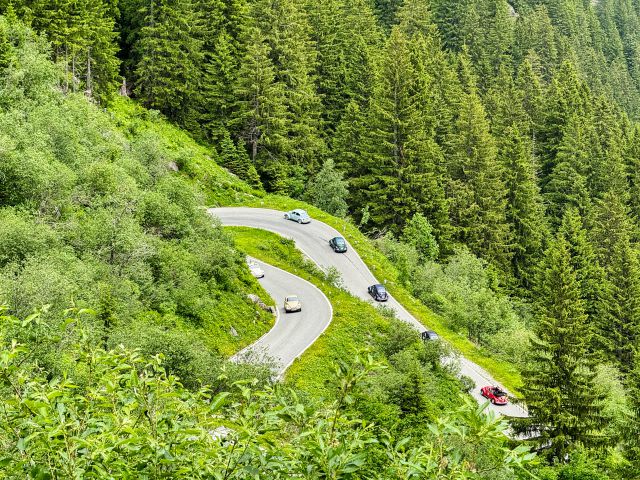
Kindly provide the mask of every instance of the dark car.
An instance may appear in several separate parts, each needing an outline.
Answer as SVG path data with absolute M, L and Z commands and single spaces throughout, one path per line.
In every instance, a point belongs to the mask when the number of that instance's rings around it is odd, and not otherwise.
M 423 341 L 434 341 L 439 339 L 439 337 L 436 332 L 435 332 L 431 330 L 428 330 L 421 332 L 421 337 Z
M 488 399 L 492 404 L 497 405 L 506 405 L 508 402 L 508 394 L 499 387 L 495 386 L 486 386 L 481 388 L 481 392 L 482 396 Z
M 376 284 L 368 287 L 368 293 L 377 301 L 381 301 L 383 302 L 388 300 L 388 294 L 385 288 L 382 284 Z
M 347 250 L 347 245 L 345 240 L 341 237 L 335 237 L 331 239 L 330 238 L 329 243 L 330 247 L 335 251 L 333 252 L 341 253 L 345 253 Z

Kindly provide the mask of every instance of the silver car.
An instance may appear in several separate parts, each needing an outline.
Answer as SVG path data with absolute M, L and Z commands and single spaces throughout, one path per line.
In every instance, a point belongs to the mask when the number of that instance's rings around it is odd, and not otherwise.
M 300 224 L 306 224 L 311 222 L 311 218 L 308 213 L 304 210 L 300 209 L 294 209 L 284 214 L 284 219 L 295 221 Z
M 253 262 L 249 263 L 249 268 L 252 275 L 256 278 L 262 278 L 266 275 L 265 274 L 263 270 L 257 263 Z

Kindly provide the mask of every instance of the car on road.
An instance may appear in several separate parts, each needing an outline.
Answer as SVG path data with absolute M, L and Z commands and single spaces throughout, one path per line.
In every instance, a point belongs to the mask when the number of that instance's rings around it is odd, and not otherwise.
M 263 278 L 265 275 L 264 271 L 257 263 L 253 262 L 249 263 L 249 268 L 252 275 L 256 278 Z
M 329 240 L 329 244 L 332 249 L 337 253 L 345 253 L 347 250 L 347 246 L 346 242 L 344 238 L 339 236 L 333 238 Z
M 385 288 L 382 284 L 375 284 L 368 287 L 368 292 L 374 299 L 374 300 L 383 302 L 388 300 L 388 294 Z
M 422 332 L 421 333 L 421 337 L 423 341 L 434 341 L 439 339 L 439 337 L 437 333 L 431 330 L 427 330 Z
M 294 295 L 290 295 L 285 297 L 284 308 L 286 313 L 297 312 L 301 311 L 302 307 L 302 303 L 298 296 Z
M 497 405 L 506 405 L 508 402 L 508 396 L 506 392 L 499 387 L 495 386 L 486 386 L 481 388 L 481 395 L 489 400 L 492 404 Z
M 311 222 L 311 218 L 308 213 L 304 210 L 300 209 L 296 209 L 285 213 L 284 216 L 285 219 L 295 221 L 300 224 L 306 224 Z

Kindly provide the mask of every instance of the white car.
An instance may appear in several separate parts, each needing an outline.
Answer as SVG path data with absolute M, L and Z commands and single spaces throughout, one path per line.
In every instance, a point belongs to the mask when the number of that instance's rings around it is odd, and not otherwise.
M 257 263 L 253 262 L 249 264 L 249 268 L 252 275 L 256 278 L 263 278 L 265 275 L 264 271 Z
M 284 219 L 295 221 L 300 224 L 306 224 L 311 222 L 311 218 L 308 213 L 304 210 L 300 209 L 295 209 L 284 214 Z

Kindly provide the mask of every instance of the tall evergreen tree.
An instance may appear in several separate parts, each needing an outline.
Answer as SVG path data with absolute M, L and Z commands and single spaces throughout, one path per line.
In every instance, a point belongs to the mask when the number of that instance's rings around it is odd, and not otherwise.
M 607 335 L 606 331 L 611 321 L 611 287 L 607 280 L 606 273 L 598 261 L 598 257 L 584 224 L 584 220 L 576 207 L 567 208 L 557 233 L 567 242 L 571 258 L 571 264 L 580 288 L 580 297 L 584 302 L 584 309 L 588 320 L 587 325 L 593 335 L 592 350 L 604 351 L 609 348 L 605 346 Z
M 595 142 L 594 133 L 585 119 L 575 115 L 568 119 L 562 133 L 562 137 L 554 159 L 548 162 L 548 165 L 555 164 L 544 181 L 543 191 L 548 203 L 547 211 L 552 225 L 557 226 L 561 221 L 567 208 L 572 207 L 577 208 L 582 216 L 589 217 L 591 206 L 587 176 Z
M 285 103 L 284 85 L 276 80 L 274 66 L 270 58 L 270 48 L 259 28 L 254 27 L 247 30 L 246 53 L 242 62 L 234 92 L 237 98 L 236 115 L 231 124 L 237 134 L 247 146 L 251 160 L 255 164 L 259 161 L 263 164 L 279 161 L 287 152 L 289 147 L 288 133 L 290 120 Z
M 113 94 L 119 82 L 119 66 L 117 36 L 115 24 L 118 11 L 115 3 L 111 0 L 32 0 L 11 4 L 22 17 L 29 21 L 36 30 L 46 34 L 52 45 L 53 60 L 60 65 L 65 73 L 61 86 L 66 92 L 84 92 L 88 97 L 102 101 L 108 101 Z
M 504 167 L 507 192 L 507 214 L 506 218 L 511 227 L 513 238 L 513 255 L 511 260 L 515 277 L 524 288 L 528 291 L 533 283 L 534 270 L 541 255 L 547 230 L 546 221 L 544 215 L 544 207 L 537 182 L 537 167 L 531 143 L 527 137 L 523 137 L 515 125 L 504 132 L 505 140 L 499 151 L 498 156 Z
M 203 59 L 201 66 L 201 90 L 200 103 L 198 107 L 203 133 L 208 140 L 214 143 L 222 139 L 228 130 L 230 120 L 233 116 L 233 110 L 235 102 L 234 91 L 241 60 L 245 55 L 243 41 L 248 19 L 246 0 L 198 0 L 198 12 L 202 23 Z
M 317 57 L 311 37 L 310 27 L 306 13 L 301 5 L 296 0 L 259 0 L 253 4 L 250 12 L 255 26 L 260 29 L 269 47 L 268 54 L 273 65 L 276 82 L 282 84 L 285 105 L 288 119 L 287 126 L 288 150 L 282 152 L 285 156 L 279 159 L 286 165 L 291 163 L 313 170 L 317 168 L 326 148 L 322 135 L 321 108 L 320 98 L 317 94 L 314 73 L 316 67 Z
M 556 461 L 563 462 L 571 450 L 579 445 L 588 447 L 600 445 L 604 440 L 600 434 L 605 422 L 598 393 L 595 389 L 593 365 L 588 354 L 589 338 L 584 302 L 580 297 L 580 288 L 576 273 L 572 267 L 570 249 L 563 237 L 559 236 L 546 252 L 544 264 L 541 270 L 538 286 L 539 319 L 536 328 L 536 337 L 532 340 L 530 354 L 533 365 L 524 372 L 524 386 L 522 390 L 527 403 L 530 417 L 522 422 L 526 429 L 536 433 L 535 442 L 548 451 L 550 456 Z
M 223 133 L 222 139 L 219 145 L 220 153 L 220 157 L 223 165 L 229 170 L 240 178 L 244 180 L 250 185 L 256 188 L 262 188 L 259 176 L 253 163 L 250 159 L 245 148 L 237 146 L 231 138 L 228 132 Z
M 381 229 L 390 227 L 395 231 L 399 231 L 407 219 L 417 212 L 423 213 L 433 225 L 438 235 L 446 235 L 446 206 L 442 186 L 439 181 L 437 164 L 441 164 L 441 152 L 433 137 L 423 121 L 425 112 L 421 111 L 416 93 L 416 71 L 411 61 L 410 50 L 407 37 L 398 27 L 394 27 L 387 44 L 379 82 L 376 88 L 368 116 L 369 133 L 362 137 L 362 154 L 358 167 L 358 177 L 352 180 L 357 208 L 368 206 L 372 227 Z
M 470 80 L 461 79 L 468 91 L 464 94 L 454 129 L 447 142 L 447 167 L 450 180 L 447 188 L 450 201 L 450 216 L 457 240 L 466 244 L 475 253 L 505 271 L 509 270 L 511 246 L 510 232 L 505 213 L 506 209 L 507 191 L 503 178 L 503 170 L 498 161 L 495 142 L 490 133 L 485 111 L 476 91 L 472 76 Z
M 200 67 L 203 57 L 200 24 L 194 3 L 190 0 L 136 0 L 141 2 L 136 13 L 139 17 L 140 29 L 133 47 L 136 60 L 135 69 L 135 92 L 145 106 L 159 110 L 175 121 L 193 131 L 198 131 L 198 117 L 196 109 L 200 92 Z
M 353 101 L 361 108 L 366 108 L 373 91 L 377 69 L 378 50 L 383 46 L 383 34 L 376 22 L 375 16 L 367 0 L 328 0 L 323 2 L 307 1 L 310 22 L 313 26 L 312 39 L 318 54 L 316 69 L 316 80 L 323 105 L 323 118 L 328 132 L 334 132 L 344 114 L 348 104 Z
M 594 238 L 597 249 L 599 262 L 605 269 L 610 290 L 610 314 L 606 317 L 601 329 L 606 340 L 607 353 L 611 354 L 618 360 L 621 371 L 628 372 L 634 368 L 635 352 L 640 335 L 640 266 L 638 262 L 638 253 L 631 241 L 631 228 L 626 205 L 619 195 L 610 191 L 598 203 L 594 217 Z

